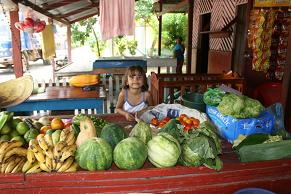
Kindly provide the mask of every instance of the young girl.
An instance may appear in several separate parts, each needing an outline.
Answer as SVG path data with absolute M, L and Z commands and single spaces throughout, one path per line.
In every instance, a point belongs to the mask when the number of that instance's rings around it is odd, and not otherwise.
M 124 77 L 124 85 L 122 90 L 119 95 L 116 107 L 116 112 L 122 115 L 129 121 L 134 121 L 135 119 L 135 113 L 149 106 L 153 105 L 153 102 L 152 97 L 148 90 L 148 87 L 146 75 L 142 67 L 140 66 L 132 66 L 128 68 L 126 73 Z

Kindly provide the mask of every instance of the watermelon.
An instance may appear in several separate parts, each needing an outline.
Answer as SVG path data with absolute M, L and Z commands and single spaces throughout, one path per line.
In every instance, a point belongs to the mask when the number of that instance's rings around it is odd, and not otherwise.
M 129 170 L 138 169 L 142 167 L 147 157 L 147 149 L 145 144 L 139 139 L 135 137 L 128 137 L 117 144 L 113 152 L 113 158 L 115 163 L 118 168 L 123 169 Z
M 101 132 L 100 137 L 106 140 L 112 147 L 113 150 L 117 144 L 126 137 L 126 135 L 123 129 L 123 128 L 116 124 L 112 123 L 108 123 L 102 128 Z
M 161 132 L 156 136 L 154 137 L 147 143 L 148 149 L 148 158 L 151 163 L 155 166 L 160 168 L 169 167 L 175 166 L 178 160 L 181 153 L 181 150 L 179 142 L 171 135 L 167 133 Z
M 101 138 L 93 138 L 86 141 L 82 144 L 80 146 L 77 150 L 75 159 L 81 168 L 86 169 L 90 171 L 100 170 L 104 170 L 109 168 L 111 167 L 113 158 L 112 153 L 112 148 L 108 142 Z
M 134 137 L 136 137 L 140 139 L 146 144 L 147 144 L 147 143 L 152 137 L 152 130 L 149 124 L 146 123 L 142 121 L 139 121 L 134 127 L 131 131 L 129 135 L 129 136 Z

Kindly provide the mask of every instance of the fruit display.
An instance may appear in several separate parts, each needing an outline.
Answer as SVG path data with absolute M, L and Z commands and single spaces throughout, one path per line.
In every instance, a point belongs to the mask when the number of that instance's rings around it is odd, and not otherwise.
M 48 133 L 44 135 L 45 134 L 39 134 L 36 139 L 30 139 L 29 144 L 27 151 L 27 161 L 23 167 L 21 172 L 30 173 L 35 173 L 43 171 L 46 172 L 50 172 L 54 171 L 59 172 L 73 172 L 77 171 L 78 164 L 74 162 L 75 157 L 75 152 L 77 148 L 76 143 L 75 145 L 76 138 L 71 128 L 66 128 L 60 132 L 56 131 L 52 134 Z
M 12 141 L 0 141 L 0 167 L 1 173 L 16 173 L 21 172 L 22 168 L 26 161 L 27 149 L 23 147 L 23 142 L 14 140 Z
M 43 116 L 38 119 L 26 117 L 14 117 L 13 113 L 5 112 L 0 112 L 0 132 L 1 136 L 0 145 L 0 169 L 2 173 L 48 173 L 55 172 L 59 173 L 74 172 L 78 170 L 87 170 L 91 171 L 104 170 L 109 170 L 116 167 L 122 170 L 130 170 L 142 168 L 147 161 L 155 167 L 161 168 L 170 167 L 177 165 L 194 166 L 203 165 L 216 170 L 220 170 L 222 166 L 217 155 L 221 153 L 221 147 L 220 142 L 212 128 L 204 122 L 200 123 L 198 119 L 182 114 L 175 118 L 166 117 L 159 121 L 155 125 L 140 120 L 130 129 L 124 128 L 116 123 L 110 123 L 105 120 L 92 115 L 79 114 L 72 118 L 64 119 L 57 117 L 51 117 Z M 200 144 L 190 141 L 195 138 L 201 139 Z M 197 149 L 202 152 L 196 154 Z M 202 148 L 209 148 L 207 151 Z M 207 152 L 207 156 L 202 154 Z

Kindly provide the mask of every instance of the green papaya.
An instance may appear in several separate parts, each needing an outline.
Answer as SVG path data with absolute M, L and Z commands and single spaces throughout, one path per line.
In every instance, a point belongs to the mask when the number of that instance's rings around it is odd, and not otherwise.
M 27 141 L 25 142 L 29 142 L 31 139 L 35 139 L 39 134 L 38 130 L 37 130 L 33 128 L 32 128 L 24 134 L 24 139 Z

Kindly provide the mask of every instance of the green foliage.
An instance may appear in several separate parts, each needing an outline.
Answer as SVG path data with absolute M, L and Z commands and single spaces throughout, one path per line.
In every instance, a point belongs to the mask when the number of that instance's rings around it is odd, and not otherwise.
M 170 13 L 172 14 L 165 14 L 163 17 L 163 25 L 162 27 L 163 31 L 162 35 L 163 39 L 163 45 L 164 47 L 172 50 L 174 46 L 176 43 L 175 39 L 179 36 L 185 41 L 185 40 L 187 36 L 187 22 L 188 18 L 187 15 L 183 14 L 174 14 Z
M 102 51 L 105 49 L 105 42 L 99 40 L 99 37 L 94 29 L 94 25 L 96 24 L 97 20 L 95 17 L 92 17 L 85 20 L 83 20 L 79 22 L 74 23 L 71 28 L 72 30 L 72 39 L 73 47 L 76 47 L 85 45 L 86 42 L 88 42 L 90 46 L 97 55 L 100 56 Z
M 136 40 L 128 40 L 127 43 L 127 48 L 129 51 L 131 55 L 135 55 L 136 53 L 137 46 L 138 44 Z

